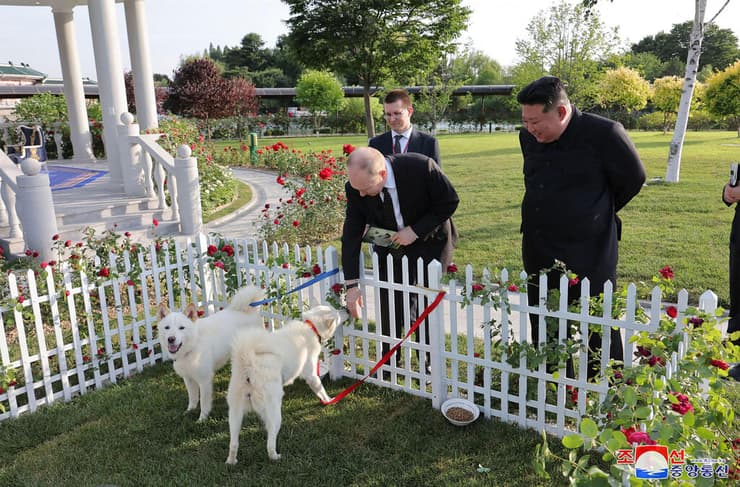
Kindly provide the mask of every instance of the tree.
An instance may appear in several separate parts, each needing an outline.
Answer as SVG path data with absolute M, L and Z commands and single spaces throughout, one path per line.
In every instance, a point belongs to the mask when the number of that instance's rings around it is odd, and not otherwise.
M 376 135 L 370 106 L 371 88 L 383 82 L 392 75 L 399 81 L 409 81 L 429 71 L 445 53 L 452 52 L 453 41 L 465 30 L 470 11 L 460 0 L 283 0 L 290 8 L 290 17 L 287 21 L 290 31 L 288 39 L 299 60 L 313 68 L 328 69 L 349 79 L 356 79 L 363 89 L 368 138 Z
M 666 76 L 655 80 L 653 84 L 652 99 L 653 108 L 663 113 L 663 132 L 664 134 L 668 131 L 670 116 L 676 114 L 680 101 L 682 92 L 683 82 L 678 76 Z
M 579 105 L 586 106 L 591 96 L 590 90 L 594 73 L 598 70 L 598 63 L 604 61 L 613 54 L 619 40 L 615 29 L 607 29 L 595 13 L 586 17 L 584 9 L 581 5 L 572 5 L 562 0 L 547 10 L 542 10 L 535 15 L 527 26 L 528 38 L 516 40 L 516 51 L 525 64 L 539 66 L 542 71 L 558 77 L 566 84 L 569 96 Z
M 740 138 L 740 59 L 732 65 L 720 72 L 715 73 L 707 79 L 704 100 L 707 108 L 711 113 L 722 117 L 727 116 L 732 117 Z
M 55 95 L 48 93 L 41 93 L 21 100 L 14 107 L 13 112 L 17 120 L 41 125 L 47 132 L 52 129 L 57 122 L 66 123 L 68 119 L 66 102 L 64 96 Z
M 170 95 L 165 104 L 166 108 L 179 115 L 201 119 L 205 122 L 207 134 L 210 138 L 210 120 L 232 115 L 237 105 L 248 106 L 249 102 L 244 98 L 250 95 L 243 90 L 243 82 L 236 80 L 230 80 L 222 77 L 220 69 L 212 59 L 206 58 L 196 58 L 185 61 L 175 72 L 170 88 Z M 251 96 L 255 94 L 252 89 Z
M 648 82 L 640 76 L 638 72 L 630 68 L 623 67 L 606 71 L 598 86 L 596 97 L 597 101 L 601 106 L 614 111 L 618 114 L 628 114 L 645 107 L 647 103 L 650 88 Z M 626 126 L 625 120 L 619 120 L 623 122 Z
M 248 119 L 256 115 L 259 107 L 258 99 L 255 93 L 255 86 L 243 78 L 233 78 L 230 80 L 230 93 L 234 103 L 232 114 L 236 122 L 236 134 L 239 139 L 243 138 L 243 134 L 244 128 L 248 126 Z
M 134 79 L 132 70 L 124 73 L 124 80 L 127 102 L 127 110 L 131 113 L 136 115 L 136 108 L 134 84 Z M 164 104 L 169 94 L 167 88 L 163 86 L 158 86 L 155 79 L 155 97 L 156 109 L 158 114 L 165 114 Z
M 307 70 L 303 74 L 299 79 L 296 87 L 296 99 L 302 106 L 306 107 L 311 111 L 314 128 L 317 134 L 323 119 L 328 114 L 334 113 L 342 108 L 344 100 L 344 94 L 341 83 L 330 73 L 325 71 Z
M 685 67 L 684 81 L 681 100 L 679 106 L 673 138 L 670 144 L 667 165 L 666 182 L 679 182 L 681 154 L 689 117 L 691 103 L 699 69 L 699 62 L 702 50 L 702 42 L 706 25 L 711 24 L 728 4 L 729 0 L 725 1 L 716 14 L 705 24 L 704 20 L 706 12 L 707 0 L 695 0 L 695 13 L 689 38 L 687 60 Z M 582 0 L 583 5 L 591 9 L 599 0 Z
M 692 26 L 692 20 L 674 25 L 669 33 L 660 32 L 654 36 L 647 36 L 632 46 L 631 51 L 635 53 L 647 52 L 655 54 L 661 61 L 668 62 L 674 59 L 685 60 L 688 48 L 688 41 Z M 712 66 L 717 69 L 723 69 L 740 57 L 740 50 L 737 36 L 729 29 L 723 29 L 714 24 L 708 23 L 705 27 L 701 55 L 703 64 Z

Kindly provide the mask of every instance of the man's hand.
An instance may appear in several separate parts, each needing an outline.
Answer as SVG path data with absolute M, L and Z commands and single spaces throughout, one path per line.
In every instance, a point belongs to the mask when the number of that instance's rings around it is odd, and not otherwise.
M 397 244 L 404 246 L 410 245 L 416 241 L 418 237 L 411 227 L 407 226 L 397 232 L 391 237 L 391 241 Z
M 723 197 L 724 201 L 730 204 L 740 201 L 740 186 L 733 187 L 728 184 L 724 188 Z
M 354 287 L 346 290 L 346 296 L 347 308 L 350 314 L 354 318 L 360 318 L 360 311 L 363 306 L 363 302 L 361 293 L 359 287 Z

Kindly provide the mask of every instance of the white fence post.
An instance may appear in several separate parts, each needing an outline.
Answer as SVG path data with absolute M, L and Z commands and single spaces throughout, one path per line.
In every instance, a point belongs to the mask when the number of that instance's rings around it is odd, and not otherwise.
M 190 147 L 184 144 L 178 147 L 177 152 L 177 156 L 174 161 L 176 184 L 170 186 L 171 190 L 175 189 L 178 202 L 180 224 L 182 233 L 186 235 L 193 235 L 201 231 L 202 227 L 202 216 L 197 158 L 191 156 L 192 151 Z M 173 195 L 173 213 L 177 210 L 174 203 L 175 195 Z
M 445 336 L 445 330 L 442 310 L 443 302 L 438 307 L 430 313 L 428 318 L 429 326 L 430 361 L 432 388 L 432 407 L 436 409 L 440 408 L 442 403 L 446 398 L 446 390 L 444 390 L 442 383 L 442 377 L 445 373 L 446 368 L 444 360 Z M 429 278 L 428 283 L 429 288 L 433 290 L 442 290 L 441 277 L 441 265 L 439 261 L 435 260 L 427 265 L 427 270 Z M 429 295 L 428 303 L 431 304 L 435 296 Z
M 17 177 L 18 189 L 16 207 L 21 224 L 26 248 L 38 251 L 42 260 L 48 260 L 53 258 L 52 247 L 52 237 L 58 233 L 55 211 L 51 191 L 49 176 L 45 173 L 40 173 L 41 165 L 36 159 L 26 159 L 21 162 L 21 168 L 24 174 Z

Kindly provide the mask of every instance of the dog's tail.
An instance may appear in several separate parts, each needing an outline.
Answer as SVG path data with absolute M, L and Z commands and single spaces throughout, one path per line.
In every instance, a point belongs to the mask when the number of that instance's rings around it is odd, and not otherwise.
M 229 308 L 244 313 L 254 313 L 259 312 L 259 306 L 250 306 L 250 304 L 260 301 L 264 298 L 264 291 L 262 288 L 255 286 L 247 286 L 240 289 L 237 293 L 231 300 Z
M 250 329 L 240 333 L 233 344 L 232 353 L 232 378 L 236 378 L 245 394 L 250 395 L 252 400 L 260 401 L 265 399 L 261 396 L 267 392 L 267 388 L 277 384 L 281 390 L 282 383 L 281 364 L 279 356 L 274 349 L 274 345 L 271 344 L 268 331 L 261 329 Z

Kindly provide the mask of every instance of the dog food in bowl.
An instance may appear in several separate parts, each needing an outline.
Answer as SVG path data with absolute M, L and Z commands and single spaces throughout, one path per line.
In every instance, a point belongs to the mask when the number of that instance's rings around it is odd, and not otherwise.
M 453 398 L 443 402 L 441 409 L 443 414 L 448 421 L 457 426 L 465 426 L 475 421 L 479 416 L 480 412 L 477 406 L 471 402 L 467 400 L 459 398 Z

